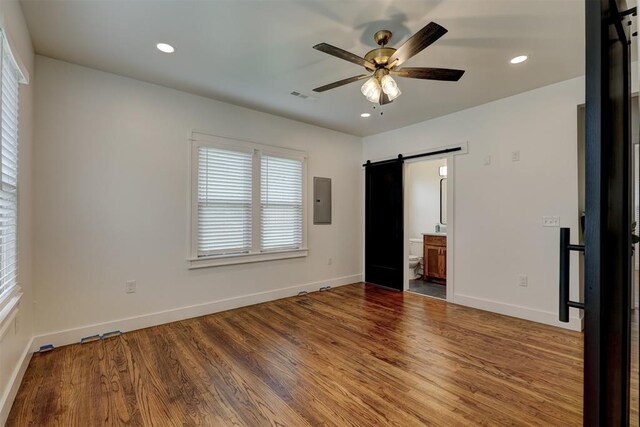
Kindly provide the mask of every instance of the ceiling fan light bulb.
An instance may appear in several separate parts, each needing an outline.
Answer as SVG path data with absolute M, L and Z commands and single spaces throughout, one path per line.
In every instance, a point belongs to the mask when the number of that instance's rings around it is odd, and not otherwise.
M 389 100 L 390 101 L 392 101 L 399 97 L 402 93 L 399 88 L 396 87 L 396 90 L 390 93 L 386 93 Z
M 367 100 L 373 103 L 378 103 L 380 98 L 380 90 L 378 89 L 377 91 L 366 97 Z
M 372 77 L 363 84 L 361 88 L 362 93 L 370 102 L 372 98 L 379 99 L 380 93 L 381 87 L 380 89 L 380 84 L 376 78 Z
M 384 75 L 381 80 L 381 86 L 384 93 L 388 96 L 389 100 L 393 100 L 397 98 L 401 93 L 401 92 L 397 84 L 390 75 Z

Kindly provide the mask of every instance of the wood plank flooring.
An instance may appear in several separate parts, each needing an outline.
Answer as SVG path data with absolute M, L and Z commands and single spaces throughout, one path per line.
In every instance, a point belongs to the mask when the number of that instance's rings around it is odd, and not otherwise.
M 455 305 L 409 293 L 398 293 L 359 283 L 325 292 L 290 298 L 132 332 L 102 341 L 64 347 L 33 356 L 9 417 L 8 426 L 196 425 L 209 426 L 310 426 L 517 425 L 571 426 L 581 424 L 582 384 L 582 334 Z

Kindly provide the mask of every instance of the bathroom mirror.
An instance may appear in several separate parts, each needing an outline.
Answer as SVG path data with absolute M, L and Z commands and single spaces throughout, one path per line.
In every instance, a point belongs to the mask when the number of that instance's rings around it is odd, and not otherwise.
M 447 178 L 442 178 L 440 181 L 440 222 L 443 226 L 447 224 Z

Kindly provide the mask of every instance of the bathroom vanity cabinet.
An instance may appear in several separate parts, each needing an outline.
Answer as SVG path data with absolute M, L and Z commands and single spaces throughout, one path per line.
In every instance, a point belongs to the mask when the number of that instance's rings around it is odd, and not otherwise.
M 434 233 L 434 234 L 423 234 L 424 244 L 424 260 L 423 279 L 438 283 L 446 284 L 446 273 L 447 239 L 446 235 Z

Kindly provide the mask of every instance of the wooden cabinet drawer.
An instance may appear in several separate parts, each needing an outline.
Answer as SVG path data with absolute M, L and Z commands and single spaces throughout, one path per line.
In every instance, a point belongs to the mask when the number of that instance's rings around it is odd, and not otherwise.
M 446 247 L 446 236 L 438 236 L 426 235 L 425 238 L 425 245 L 436 246 L 441 246 Z

